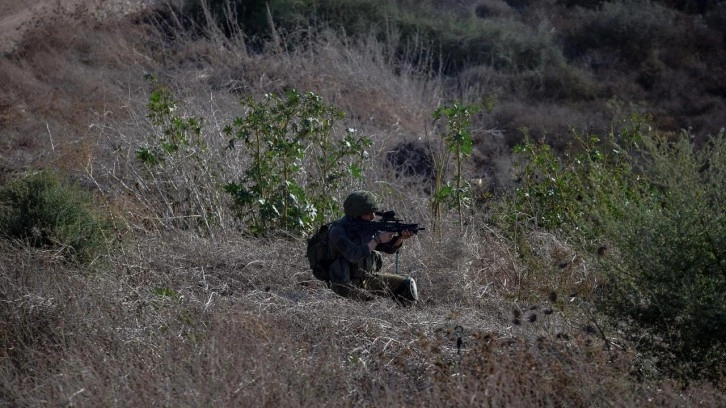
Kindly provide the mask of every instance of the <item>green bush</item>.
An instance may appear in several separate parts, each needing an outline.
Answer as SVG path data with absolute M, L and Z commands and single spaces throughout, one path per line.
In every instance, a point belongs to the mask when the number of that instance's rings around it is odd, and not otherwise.
M 91 196 L 75 184 L 63 182 L 53 173 L 44 171 L 31 174 L 13 181 L 0 189 L 0 236 L 11 239 L 21 240 L 34 247 L 49 248 L 55 249 L 68 260 L 86 263 L 93 261 L 97 255 L 105 246 L 104 232 L 105 224 L 91 209 Z
M 235 213 L 253 235 L 267 235 L 273 232 L 310 232 L 341 209 L 337 200 L 343 190 L 363 178 L 363 163 L 367 156 L 366 150 L 371 144 L 371 140 L 351 128 L 345 129 L 343 136 L 339 135 L 340 122 L 346 114 L 333 106 L 326 105 L 320 96 L 311 92 L 301 93 L 293 89 L 283 95 L 267 94 L 261 103 L 250 97 L 241 101 L 246 112 L 223 129 L 224 134 L 230 137 L 229 148 L 234 148 L 239 140 L 251 160 L 239 181 L 227 182 L 225 189 L 233 199 Z
M 599 290 L 597 302 L 604 313 L 612 318 L 613 326 L 634 340 L 643 356 L 655 359 L 660 372 L 683 380 L 705 378 L 718 382 L 724 374 L 726 315 L 726 189 L 726 140 L 723 133 L 713 137 L 705 147 L 697 150 L 686 135 L 675 142 L 659 138 L 651 132 L 647 120 L 635 119 L 618 133 L 602 138 L 581 136 L 581 154 L 557 155 L 547 144 L 528 141 L 516 149 L 521 161 L 518 187 L 504 219 L 509 229 L 515 231 L 525 226 L 556 231 L 584 244 L 587 252 L 594 253 L 595 244 L 609 242 L 617 256 L 601 258 L 598 264 L 605 283 Z
M 674 144 L 646 137 L 642 139 L 645 164 L 640 171 L 648 186 L 636 192 L 637 200 L 628 199 L 628 195 L 619 194 L 612 204 L 613 208 L 602 221 L 603 231 L 619 250 L 621 262 L 602 262 L 607 279 L 601 302 L 604 311 L 622 323 L 626 332 L 638 339 L 641 350 L 656 357 L 658 367 L 682 379 L 707 379 L 718 381 L 723 378 L 726 358 L 726 279 L 726 181 L 726 140 L 722 134 L 710 140 L 709 145 L 698 151 L 685 137 Z

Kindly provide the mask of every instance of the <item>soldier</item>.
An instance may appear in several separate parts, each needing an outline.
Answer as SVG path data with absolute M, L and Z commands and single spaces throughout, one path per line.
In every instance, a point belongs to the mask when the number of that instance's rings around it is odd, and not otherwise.
M 378 273 L 382 266 L 381 251 L 390 254 L 396 253 L 402 246 L 404 241 L 414 234 L 406 229 L 399 234 L 379 231 L 373 234 L 361 231 L 356 225 L 366 221 L 374 221 L 378 207 L 374 195 L 367 191 L 355 191 L 348 195 L 344 203 L 345 216 L 332 224 L 329 238 L 330 250 L 334 260 L 330 266 L 330 284 L 333 291 L 342 296 L 362 300 L 371 300 L 376 296 L 390 297 L 404 305 L 413 305 L 418 299 L 416 284 L 412 278 L 394 274 Z

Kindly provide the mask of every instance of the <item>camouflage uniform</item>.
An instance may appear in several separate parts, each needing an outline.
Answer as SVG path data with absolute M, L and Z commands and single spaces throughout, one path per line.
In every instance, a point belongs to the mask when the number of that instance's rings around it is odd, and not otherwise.
M 362 233 L 357 230 L 356 224 L 367 221 L 353 219 L 360 214 L 378 211 L 373 196 L 367 192 L 353 192 L 346 200 L 344 204 L 346 216 L 334 222 L 331 227 L 329 241 L 331 253 L 335 259 L 330 267 L 331 289 L 341 296 L 362 300 L 370 300 L 377 296 L 390 297 L 404 304 L 410 304 L 418 300 L 415 282 L 412 278 L 394 274 L 378 273 L 382 266 L 382 258 L 380 252 L 391 254 L 395 253 L 401 248 L 392 246 L 395 239 L 388 243 L 379 243 L 374 250 L 370 251 L 368 244 L 372 239 L 372 235 Z

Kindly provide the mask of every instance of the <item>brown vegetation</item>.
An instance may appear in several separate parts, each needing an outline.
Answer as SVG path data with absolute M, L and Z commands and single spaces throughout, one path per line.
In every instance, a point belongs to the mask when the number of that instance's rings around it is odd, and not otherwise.
M 378 43 L 325 38 L 298 50 L 249 54 L 242 44 L 212 34 L 202 39 L 172 31 L 173 15 L 160 19 L 138 9 L 89 7 L 90 2 L 62 2 L 42 13 L 12 1 L 9 10 L 30 14 L 0 59 L 0 186 L 23 171 L 44 168 L 56 169 L 94 193 L 98 209 L 111 216 L 110 250 L 84 267 L 65 261 L 55 252 L 0 239 L 0 406 L 432 406 L 725 406 L 726 398 L 716 385 L 682 383 L 650 377 L 652 370 L 617 333 L 603 333 L 587 297 L 598 286 L 593 257 L 583 256 L 553 234 L 533 231 L 514 243 L 476 217 L 461 230 L 453 215 L 445 217 L 440 230 L 412 238 L 400 258 L 400 270 L 418 281 L 422 304 L 406 310 L 385 299 L 361 304 L 338 297 L 313 278 L 304 256 L 303 238 L 268 240 L 243 237 L 223 198 L 217 197 L 220 225 L 208 235 L 172 228 L 173 222 L 160 216 L 163 196 L 138 175 L 133 152 L 148 136 L 146 73 L 154 73 L 183 99 L 182 111 L 207 118 L 207 143 L 221 153 L 227 141 L 220 130 L 236 114 L 240 95 L 260 95 L 292 87 L 315 92 L 348 114 L 346 125 L 359 128 L 374 139 L 369 183 L 385 195 L 385 203 L 415 222 L 431 225 L 424 189 L 409 178 L 394 178 L 385 167 L 386 154 L 406 143 L 433 143 L 431 113 L 455 89 L 443 78 L 391 66 Z M 479 144 L 476 158 L 490 167 L 472 169 L 472 176 L 508 184 L 508 149 L 518 138 L 510 133 L 503 135 L 497 124 L 545 128 L 549 132 L 566 132 L 552 116 L 578 121 L 585 114 L 569 106 L 506 101 L 474 125 Z M 514 11 L 503 2 L 489 1 L 476 5 L 476 15 L 508 17 Z M 658 55 L 641 61 L 641 81 L 658 72 Z M 229 157 L 222 171 L 237 177 L 243 157 Z M 712 111 L 694 105 L 698 120 L 712 121 Z M 18 20 L 1 19 L 3 39 Z M 698 103 L 723 106 L 723 98 L 709 96 Z M 664 89 L 659 81 L 654 92 L 687 93 L 687 89 Z M 174 187 L 193 182 L 179 178 Z M 206 187 L 210 198 L 217 186 Z M 386 268 L 396 269 L 391 257 Z

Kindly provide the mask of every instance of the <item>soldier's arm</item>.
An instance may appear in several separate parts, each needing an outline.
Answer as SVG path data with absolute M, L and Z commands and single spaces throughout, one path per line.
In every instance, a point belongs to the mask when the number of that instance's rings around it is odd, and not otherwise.
M 370 240 L 363 244 L 358 244 L 352 241 L 347 235 L 344 228 L 341 226 L 335 226 L 331 229 L 329 239 L 334 249 L 351 263 L 361 263 L 378 244 L 372 235 Z
M 378 251 L 390 254 L 396 253 L 402 246 L 404 240 L 409 238 L 414 234 L 407 230 L 403 230 L 398 233 L 387 243 L 378 245 L 376 248 Z

